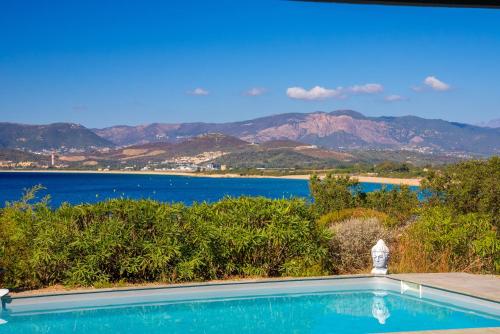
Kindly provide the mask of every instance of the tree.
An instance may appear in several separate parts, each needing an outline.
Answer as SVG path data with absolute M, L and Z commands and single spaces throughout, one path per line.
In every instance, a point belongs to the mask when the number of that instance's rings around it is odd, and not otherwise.
M 472 160 L 449 166 L 442 171 L 435 171 L 430 173 L 427 178 L 423 180 L 422 185 L 423 190 L 428 194 L 428 202 L 432 205 L 440 204 L 450 207 L 454 212 L 463 214 L 472 213 L 479 213 L 488 214 L 497 228 L 500 228 L 500 157 L 496 156 L 486 160 Z
M 349 176 L 336 176 L 331 173 L 329 173 L 322 179 L 316 175 L 312 175 L 310 179 L 310 188 L 311 194 L 314 200 L 314 206 L 318 213 L 324 214 L 332 211 L 355 207 L 356 203 L 356 196 L 360 193 L 359 182 L 350 178 Z

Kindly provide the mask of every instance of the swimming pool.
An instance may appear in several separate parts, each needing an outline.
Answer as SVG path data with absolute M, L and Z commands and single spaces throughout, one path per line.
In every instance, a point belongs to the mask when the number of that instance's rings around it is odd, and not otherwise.
M 409 284 L 388 277 L 349 277 L 345 278 L 333 278 L 187 285 L 162 288 L 134 289 L 83 293 L 70 293 L 14 298 L 6 302 L 1 315 L 4 323 L 0 327 L 0 333 L 162 333 L 357 333 L 409 331 L 438 329 L 500 327 L 500 303 L 429 287 Z

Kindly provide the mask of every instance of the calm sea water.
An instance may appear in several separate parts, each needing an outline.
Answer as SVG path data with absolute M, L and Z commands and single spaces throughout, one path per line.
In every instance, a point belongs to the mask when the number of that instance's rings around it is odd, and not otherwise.
M 39 198 L 50 194 L 52 206 L 56 207 L 65 201 L 72 204 L 91 203 L 113 198 L 126 198 L 137 199 L 148 198 L 166 202 L 181 202 L 188 204 L 205 201 L 211 202 L 216 201 L 226 196 L 263 196 L 271 198 L 309 197 L 308 181 L 304 180 L 277 179 L 269 178 L 220 178 L 156 175 L 110 174 L 60 173 L 29 172 L 25 173 L 6 172 L 0 174 L 0 205 L 4 206 L 6 201 L 14 201 L 20 199 L 24 190 L 39 184 L 43 185 L 46 189 L 39 192 Z M 381 188 L 383 184 L 367 183 L 362 184 L 364 191 L 373 191 Z
M 500 320 L 494 317 L 436 302 L 412 298 L 397 294 L 389 294 L 385 296 L 376 296 L 370 291 L 355 291 L 351 292 L 311 294 L 305 295 L 285 295 L 217 300 L 204 300 L 188 302 L 142 305 L 125 305 L 109 308 L 96 308 L 57 312 L 37 313 L 11 316 L 8 311 L 1 314 L 2 319 L 7 322 L 0 326 L 0 333 L 26 334 L 31 333 L 51 333 L 55 334 L 72 333 L 121 333 L 125 334 L 172 333 L 361 333 L 379 333 L 384 332 L 487 327 L 500 326 Z

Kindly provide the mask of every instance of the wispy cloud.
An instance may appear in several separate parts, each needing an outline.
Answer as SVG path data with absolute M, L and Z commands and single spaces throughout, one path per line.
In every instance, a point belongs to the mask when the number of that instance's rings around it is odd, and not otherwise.
M 287 96 L 293 99 L 314 100 L 322 100 L 330 98 L 343 98 L 342 88 L 341 87 L 334 89 L 330 89 L 319 86 L 315 86 L 309 90 L 307 90 L 301 87 L 292 87 L 288 88 L 286 92 Z
M 204 96 L 209 95 L 209 91 L 208 91 L 205 89 L 199 87 L 197 88 L 193 89 L 195 90 L 188 91 L 188 94 L 193 95 L 200 96 Z
M 346 98 L 350 94 L 374 94 L 382 92 L 384 88 L 381 84 L 373 83 L 367 83 L 369 84 L 351 86 L 347 88 L 340 87 L 334 88 L 327 88 L 319 86 L 316 86 L 308 90 L 302 87 L 292 87 L 288 88 L 286 92 L 287 96 L 294 99 L 311 100 L 322 100 L 331 98 L 335 98 L 339 99 Z
M 87 106 L 85 105 L 80 104 L 78 105 L 74 105 L 72 108 L 73 111 L 76 112 L 84 112 L 88 110 Z
M 244 95 L 251 96 L 259 96 L 264 94 L 268 91 L 264 88 L 260 87 L 254 87 L 250 89 L 246 91 L 245 91 Z
M 369 84 L 359 85 L 355 85 L 348 88 L 348 91 L 352 93 L 359 94 L 373 94 L 383 92 L 384 88 L 381 84 L 373 83 L 367 83 Z
M 384 97 L 384 101 L 388 102 L 392 102 L 407 101 L 408 99 L 409 98 L 400 95 L 392 94 L 393 95 L 388 95 Z
M 446 91 L 450 89 L 450 85 L 438 79 L 437 77 L 433 76 L 429 76 L 425 78 L 424 83 L 424 84 L 428 86 L 434 90 L 439 91 Z

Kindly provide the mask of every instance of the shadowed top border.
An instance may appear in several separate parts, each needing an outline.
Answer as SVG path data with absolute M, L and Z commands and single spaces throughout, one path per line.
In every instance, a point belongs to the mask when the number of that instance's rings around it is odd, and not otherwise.
M 337 3 L 362 4 L 373 5 L 382 5 L 405 6 L 417 6 L 440 7 L 476 8 L 481 8 L 500 9 L 500 0 L 448 0 L 450 1 L 442 0 L 422 0 L 418 1 L 414 0 L 290 0 L 293 1 L 314 2 Z

